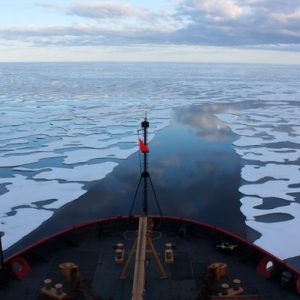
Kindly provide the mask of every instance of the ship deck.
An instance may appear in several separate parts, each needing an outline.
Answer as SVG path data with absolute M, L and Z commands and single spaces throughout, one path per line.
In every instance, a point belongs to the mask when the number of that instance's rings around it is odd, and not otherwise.
M 260 295 L 255 299 L 300 299 L 294 289 L 281 287 L 277 276 L 266 279 L 259 275 L 256 270 L 257 263 L 262 255 L 255 250 L 244 245 L 233 237 L 217 231 L 212 231 L 207 228 L 199 228 L 184 221 L 173 220 L 166 220 L 159 226 L 155 225 L 152 240 L 156 250 L 160 253 L 160 257 L 167 275 L 167 279 L 161 279 L 159 269 L 152 253 L 147 253 L 145 292 L 145 299 L 208 299 L 211 294 L 217 295 L 220 291 L 222 283 L 227 283 L 231 286 L 234 279 L 240 279 L 246 295 Z M 26 259 L 33 270 L 26 277 L 21 279 L 7 280 L 7 275 L 2 274 L 0 294 L 0 299 L 51 299 L 44 296 L 41 292 L 45 279 L 50 278 L 53 284 L 61 282 L 69 299 L 112 299 L 116 300 L 131 299 L 133 275 L 134 271 L 134 256 L 125 279 L 119 279 L 125 264 L 118 264 L 114 263 L 115 253 L 114 247 L 118 243 L 123 243 L 127 255 L 131 248 L 135 235 L 137 224 L 136 220 L 131 221 L 118 219 L 103 223 L 96 223 L 66 232 L 32 247 L 19 255 Z M 65 279 L 59 270 L 60 263 L 73 262 L 79 267 L 80 284 Z M 227 264 L 228 272 L 220 281 L 210 281 L 207 275 L 207 267 L 214 262 Z M 164 251 L 166 242 L 173 244 L 174 264 L 168 264 L 164 263 Z M 225 239 L 239 246 L 232 251 L 221 251 L 216 248 L 216 242 Z M 8 266 L 12 258 L 8 258 L 5 262 Z M 275 274 L 283 271 L 281 265 Z

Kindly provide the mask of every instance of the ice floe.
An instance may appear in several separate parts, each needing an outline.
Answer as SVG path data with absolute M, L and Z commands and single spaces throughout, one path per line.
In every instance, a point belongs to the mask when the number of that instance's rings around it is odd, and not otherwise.
M 261 237 L 256 240 L 255 243 L 275 255 L 283 259 L 298 256 L 300 252 L 300 245 L 298 236 L 299 234 L 298 229 L 300 225 L 300 204 L 293 202 L 286 206 L 281 206 L 277 208 L 269 209 L 259 209 L 254 207 L 262 204 L 263 200 L 261 198 L 253 197 L 243 197 L 241 200 L 242 205 L 241 210 L 247 217 L 246 224 L 250 227 L 261 233 Z M 256 217 L 273 213 L 286 214 L 293 216 L 292 220 L 277 222 L 260 222 L 254 219 Z
M 262 145 L 266 143 L 266 141 L 264 139 L 256 137 L 243 136 L 238 139 L 238 140 L 233 143 L 236 146 L 243 146 L 241 147 L 249 146 Z
M 1 217 L 0 225 L 1 225 L 0 230 L 4 232 L 4 236 L 2 237 L 2 241 L 3 249 L 6 249 L 18 241 L 23 237 L 31 232 L 48 219 L 52 216 L 53 212 L 48 210 L 41 209 L 27 208 L 21 208 L 16 210 L 16 214 L 13 216 L 5 216 Z
M 277 148 L 255 147 L 251 147 L 253 148 L 235 148 L 236 153 L 240 155 L 243 159 L 264 162 L 291 162 L 299 160 L 300 156 L 300 149 L 282 148 L 279 149 Z
M 135 147 L 127 149 L 122 149 L 119 147 L 110 147 L 112 148 L 102 149 L 80 149 L 73 151 L 63 153 L 67 156 L 64 160 L 64 163 L 67 164 L 82 163 L 87 162 L 94 159 L 104 158 L 123 159 L 127 158 L 130 155 L 137 151 L 137 147 Z
M 83 189 L 83 184 L 77 183 L 60 183 L 56 180 L 42 181 L 33 180 L 21 175 L 16 175 L 12 178 L 0 178 L 0 183 L 8 183 L 5 188 L 9 191 L 1 196 L 0 217 L 5 215 L 10 212 L 12 207 L 24 206 L 28 205 L 35 208 L 35 202 L 54 199 L 54 202 L 46 206 L 47 208 L 56 209 L 77 198 L 85 192 Z
M 288 147 L 292 145 L 300 145 L 300 128 L 299 123 L 300 107 L 285 103 L 280 104 L 276 103 L 269 103 L 268 111 L 265 107 L 246 109 L 232 113 L 218 114 L 218 118 L 227 124 L 239 137 L 233 144 L 236 152 L 244 159 L 244 165 L 241 170 L 241 176 L 244 181 L 238 191 L 247 196 L 241 197 L 241 211 L 245 216 L 247 225 L 262 234 L 255 243 L 283 259 L 300 255 L 300 241 L 298 237 L 298 229 L 300 225 L 300 204 L 296 202 L 300 191 L 300 151 L 298 147 Z M 257 221 L 255 217 L 271 215 L 275 213 L 289 215 L 293 219 L 279 221 L 265 222 Z M 272 209 L 262 209 L 264 198 L 273 199 L 278 198 L 286 201 L 287 205 L 276 207 Z M 288 243 L 289 247 L 283 247 Z
M 21 155 L 15 155 L 13 154 L 0 157 L 0 166 L 3 167 L 12 167 L 19 166 L 32 163 L 35 163 L 42 159 L 49 158 L 61 157 L 64 155 L 52 152 L 35 152 L 37 153 L 33 153 Z
M 299 235 L 299 231 L 298 231 L 300 223 L 300 203 L 292 203 L 288 206 L 281 207 L 277 209 L 270 210 L 269 213 L 286 213 L 292 215 L 293 219 L 287 221 L 267 223 L 263 222 L 259 222 L 254 220 L 247 220 L 246 224 L 255 230 L 261 233 L 262 235 L 255 243 L 260 246 L 266 249 L 273 254 L 283 259 L 298 256 L 300 251 Z
M 253 182 L 258 181 L 266 177 L 270 177 L 276 179 L 282 179 L 286 180 L 287 185 L 300 183 L 300 166 L 296 165 L 291 165 L 279 164 L 269 163 L 263 166 L 249 165 L 244 166 L 241 171 L 241 175 L 243 179 L 249 182 Z
M 245 195 L 255 195 L 263 198 L 272 197 L 279 198 L 290 201 L 294 201 L 296 196 L 292 196 L 288 194 L 298 193 L 300 192 L 300 188 L 293 188 L 289 187 L 286 180 L 270 180 L 268 181 L 263 183 L 251 184 L 242 185 L 239 189 L 239 191 Z M 270 176 L 271 178 L 271 173 Z
M 104 162 L 99 164 L 85 165 L 75 167 L 71 168 L 51 168 L 51 170 L 42 172 L 32 178 L 37 179 L 46 179 L 48 180 L 57 179 L 69 181 L 88 182 L 102 179 L 108 174 L 113 171 L 113 169 L 119 164 L 112 162 Z

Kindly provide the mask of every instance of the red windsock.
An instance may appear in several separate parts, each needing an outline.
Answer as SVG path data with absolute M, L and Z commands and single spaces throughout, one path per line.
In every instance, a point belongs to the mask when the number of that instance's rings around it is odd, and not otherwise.
M 148 153 L 149 151 L 149 149 L 147 145 L 144 145 L 146 144 L 142 141 L 143 140 L 139 138 L 139 147 L 141 152 L 144 153 Z

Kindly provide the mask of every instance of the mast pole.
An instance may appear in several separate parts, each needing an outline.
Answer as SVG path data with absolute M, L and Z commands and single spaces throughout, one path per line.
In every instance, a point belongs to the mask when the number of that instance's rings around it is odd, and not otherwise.
M 144 154 L 144 169 L 142 175 L 142 176 L 144 179 L 144 198 L 143 207 L 145 217 L 147 214 L 148 216 L 148 186 L 147 188 L 148 183 L 148 179 L 149 175 L 147 167 L 147 151 L 146 151 L 142 154 Z M 144 132 L 144 143 L 146 147 L 147 145 L 147 131 L 149 127 L 149 121 L 148 123 L 147 118 L 146 116 L 144 120 L 141 124 L 142 127 Z
M 0 269 L 3 269 L 4 267 L 4 260 L 3 255 L 2 240 L 2 234 L 4 233 L 0 232 Z

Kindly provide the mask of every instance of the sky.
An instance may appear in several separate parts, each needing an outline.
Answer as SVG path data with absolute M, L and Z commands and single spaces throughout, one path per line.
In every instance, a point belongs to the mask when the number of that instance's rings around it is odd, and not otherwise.
M 141 0 L 96 0 L 0 0 L 0 62 L 22 61 L 157 61 L 251 63 L 300 64 L 300 0 L 153 0 L 149 1 Z

